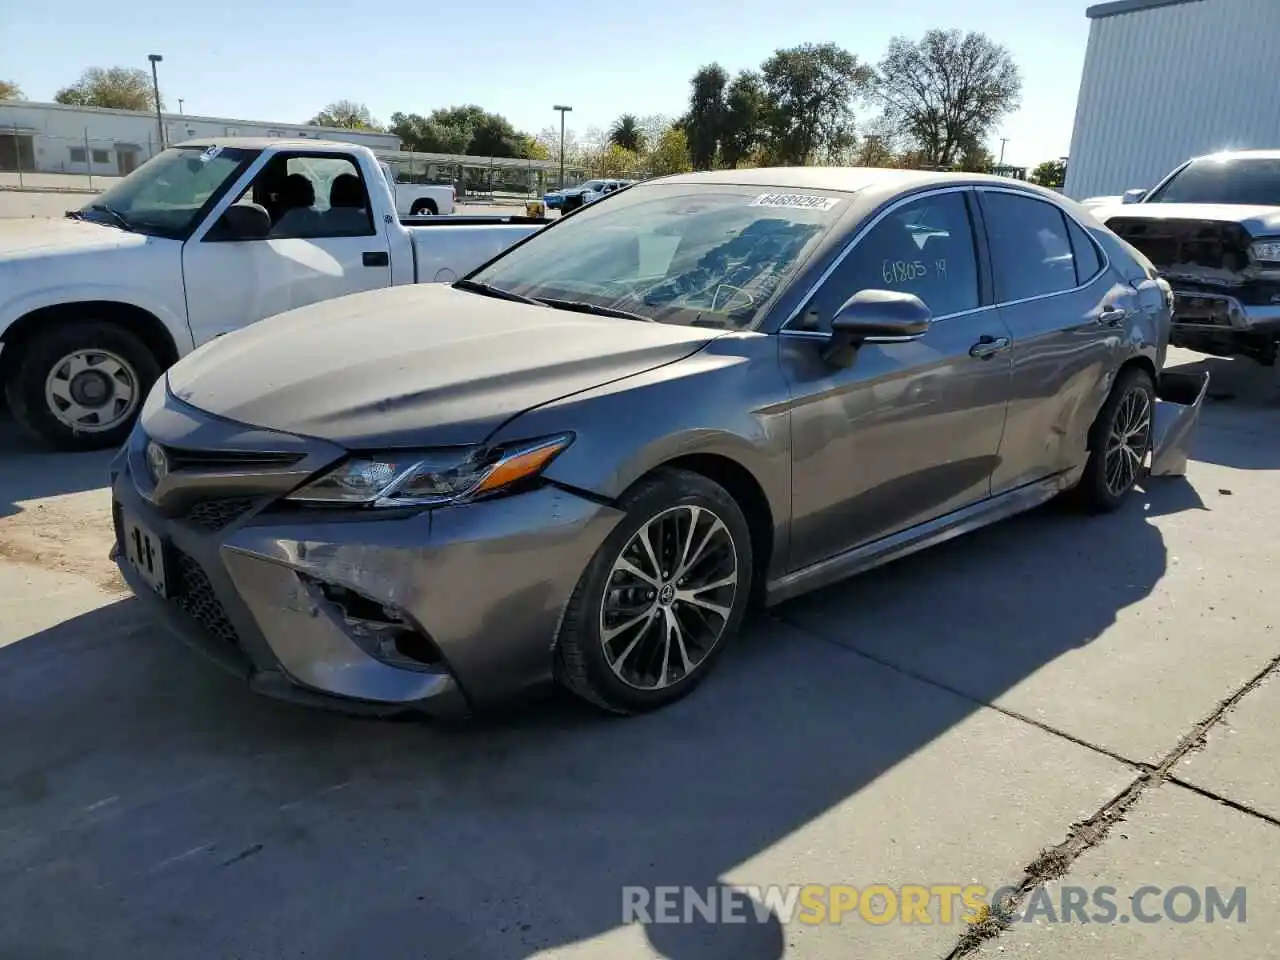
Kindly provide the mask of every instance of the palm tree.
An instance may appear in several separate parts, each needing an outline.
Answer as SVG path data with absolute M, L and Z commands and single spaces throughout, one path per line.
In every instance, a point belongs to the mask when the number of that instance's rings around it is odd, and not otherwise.
M 644 137 L 636 117 L 630 114 L 625 114 L 618 118 L 611 127 L 609 134 L 609 142 L 621 148 L 638 154 L 644 148 Z

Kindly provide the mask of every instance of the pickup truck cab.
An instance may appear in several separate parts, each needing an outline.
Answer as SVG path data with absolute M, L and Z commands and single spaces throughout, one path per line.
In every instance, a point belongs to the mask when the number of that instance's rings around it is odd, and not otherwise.
M 362 146 L 313 140 L 231 138 L 185 142 L 161 152 L 103 194 L 63 218 L 0 221 L 0 383 L 11 412 L 21 427 L 66 450 L 117 447 L 127 435 L 150 386 L 165 368 L 200 345 L 260 319 L 315 302 L 394 285 L 455 280 L 550 221 L 524 217 L 397 217 L 391 186 L 372 151 Z
M 454 212 L 457 200 L 455 187 L 448 185 L 403 183 L 398 182 L 391 167 L 385 163 L 380 163 L 379 166 L 394 195 L 396 212 L 401 217 L 412 216 L 450 215 Z
M 1112 204 L 1097 203 L 1092 210 L 1110 229 L 1147 256 L 1173 288 L 1174 310 L 1171 344 L 1213 355 L 1250 358 L 1267 366 L 1276 366 L 1280 332 L 1280 150 L 1247 150 L 1203 156 L 1185 162 L 1149 190 L 1134 187 Z

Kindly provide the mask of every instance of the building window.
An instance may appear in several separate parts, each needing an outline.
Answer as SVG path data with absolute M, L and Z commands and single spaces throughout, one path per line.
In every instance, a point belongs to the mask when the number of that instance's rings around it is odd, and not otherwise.
M 86 163 L 86 152 L 84 148 L 73 147 L 69 149 L 70 162 L 75 163 Z
M 110 162 L 110 156 L 109 151 L 105 150 L 94 149 L 92 152 L 93 163 L 98 164 L 106 164 Z

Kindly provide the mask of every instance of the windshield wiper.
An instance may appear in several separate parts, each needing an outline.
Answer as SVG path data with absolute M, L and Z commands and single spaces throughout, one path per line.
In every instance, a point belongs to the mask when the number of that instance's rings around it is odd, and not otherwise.
M 544 297 L 536 297 L 536 301 L 553 308 L 608 317 L 646 322 L 656 322 L 650 317 L 614 308 L 597 305 L 587 302 Z
M 90 205 L 90 209 L 105 213 L 123 229 L 132 232 L 133 228 L 130 222 L 124 215 L 114 208 L 104 203 L 95 203 Z
M 484 282 L 467 279 L 459 279 L 452 284 L 453 288 L 465 290 L 496 298 L 533 305 L 539 305 L 540 301 L 509 291 L 496 287 Z

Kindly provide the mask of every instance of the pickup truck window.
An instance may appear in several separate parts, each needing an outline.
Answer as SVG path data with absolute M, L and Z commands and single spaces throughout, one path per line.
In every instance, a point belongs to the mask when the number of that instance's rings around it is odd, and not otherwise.
M 1280 159 L 1246 158 L 1224 160 L 1201 158 L 1191 162 L 1146 198 L 1144 203 L 1181 203 L 1280 206 Z
M 78 214 L 87 219 L 100 220 L 133 231 L 183 240 L 200 221 L 206 208 L 213 204 L 257 155 L 257 151 L 230 148 L 202 147 L 171 148 L 163 151 L 81 209 Z
M 635 186 L 534 236 L 469 278 L 498 289 L 533 299 L 572 300 L 668 323 L 741 329 L 752 327 L 762 316 L 766 305 L 843 213 L 843 196 L 812 190 L 799 195 L 740 185 L 653 185 Z
M 235 203 L 256 203 L 266 209 L 273 222 L 268 239 L 318 239 L 328 237 L 373 236 L 376 232 L 370 210 L 368 193 L 356 165 L 347 157 L 281 153 L 271 159 Z

